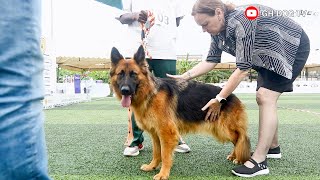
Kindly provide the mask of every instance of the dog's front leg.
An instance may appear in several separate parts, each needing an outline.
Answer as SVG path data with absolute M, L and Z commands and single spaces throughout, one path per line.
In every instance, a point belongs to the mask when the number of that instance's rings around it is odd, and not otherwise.
M 163 129 L 161 129 L 159 135 L 161 147 L 161 152 L 162 166 L 160 172 L 156 175 L 155 175 L 153 179 L 156 180 L 166 180 L 170 177 L 169 176 L 173 161 L 173 155 L 174 149 L 178 143 L 178 131 L 174 128 L 169 127 L 171 126 L 167 126 Z
M 140 169 L 144 171 L 151 171 L 156 169 L 159 165 L 161 161 L 161 150 L 160 141 L 158 135 L 157 136 L 156 132 L 150 132 L 151 138 L 152 138 L 153 148 L 153 158 L 150 164 L 143 164 Z

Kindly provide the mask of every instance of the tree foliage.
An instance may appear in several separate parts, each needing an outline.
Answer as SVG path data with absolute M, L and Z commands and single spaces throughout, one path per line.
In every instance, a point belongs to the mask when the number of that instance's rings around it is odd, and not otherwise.
M 200 81 L 204 83 L 218 83 L 229 78 L 230 75 L 232 74 L 233 70 L 213 70 L 199 77 L 195 78 L 195 80 Z M 179 60 L 181 61 L 177 61 L 177 70 L 179 74 L 182 74 L 189 70 L 197 64 L 200 62 L 198 61 L 193 61 L 183 60 Z
M 105 83 L 109 83 L 110 79 L 109 72 L 109 70 L 105 70 L 103 71 L 92 71 L 88 73 L 88 77 L 90 77 L 95 80 L 102 80 L 104 84 Z
M 63 83 L 65 78 L 68 76 L 74 76 L 76 74 L 81 74 L 80 72 L 74 71 L 69 70 L 65 69 L 59 67 L 57 70 L 57 82 L 59 83 Z
M 57 82 L 62 83 L 65 77 L 69 76 L 73 76 L 76 74 L 80 74 L 81 80 L 86 80 L 91 78 L 94 80 L 102 80 L 104 84 L 105 83 L 109 83 L 110 78 L 109 75 L 109 70 L 99 71 L 90 71 L 84 70 L 80 72 L 78 71 L 73 71 L 61 68 L 59 68 L 57 72 Z

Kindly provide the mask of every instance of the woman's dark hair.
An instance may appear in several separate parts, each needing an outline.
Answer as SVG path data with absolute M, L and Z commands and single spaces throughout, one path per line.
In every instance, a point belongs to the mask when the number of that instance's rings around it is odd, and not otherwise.
M 197 1 L 194 5 L 192 9 L 192 16 L 193 16 L 200 13 L 201 14 L 206 14 L 210 16 L 214 16 L 215 14 L 215 10 L 216 8 L 220 8 L 225 14 L 227 14 L 231 11 L 235 9 L 235 5 L 230 3 L 231 4 L 225 4 L 220 0 L 197 0 Z

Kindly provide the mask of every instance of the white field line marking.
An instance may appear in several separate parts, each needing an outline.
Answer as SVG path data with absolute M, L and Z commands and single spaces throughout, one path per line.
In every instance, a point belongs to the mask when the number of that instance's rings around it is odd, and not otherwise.
M 297 109 L 285 107 L 279 106 L 279 108 L 290 110 L 301 112 L 305 112 L 317 115 L 320 115 L 320 113 L 311 111 L 309 110 L 301 109 Z

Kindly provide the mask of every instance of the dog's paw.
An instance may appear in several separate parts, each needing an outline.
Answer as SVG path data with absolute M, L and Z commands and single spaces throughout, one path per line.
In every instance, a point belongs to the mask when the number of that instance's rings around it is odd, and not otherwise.
M 153 180 L 168 180 L 169 179 L 169 175 L 164 175 L 160 173 L 158 174 L 156 174 L 153 178 Z
M 156 167 L 146 164 L 143 164 L 140 169 L 147 172 L 150 171 L 152 171 L 156 169 Z
M 235 160 L 235 156 L 232 154 L 231 154 L 227 156 L 227 160 L 234 161 Z
M 234 159 L 233 162 L 235 164 L 242 164 L 241 161 L 240 163 L 238 159 Z

